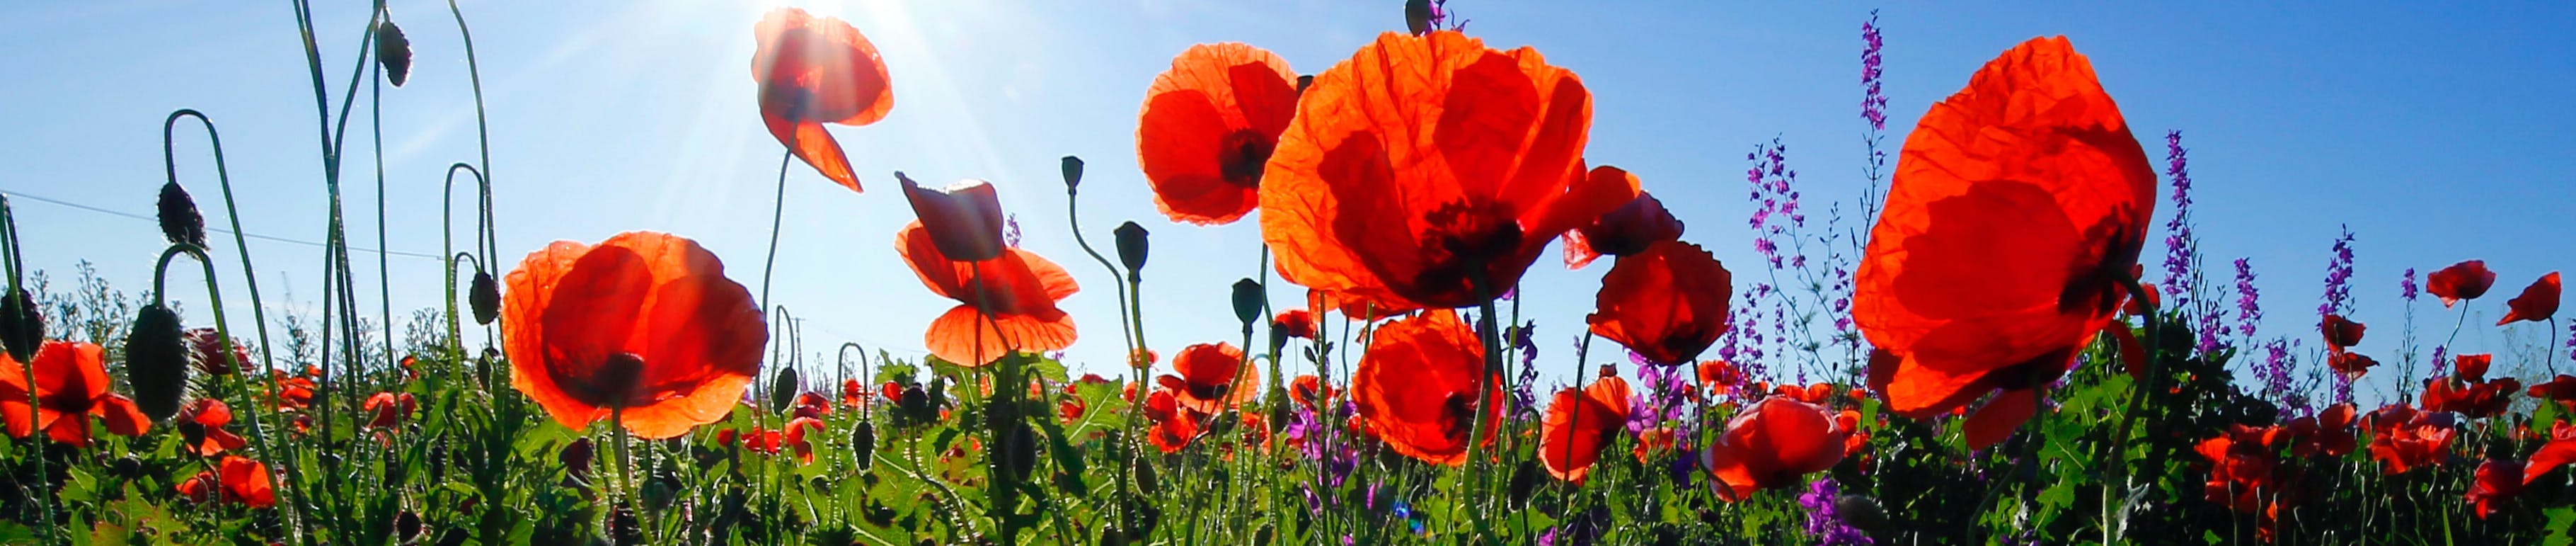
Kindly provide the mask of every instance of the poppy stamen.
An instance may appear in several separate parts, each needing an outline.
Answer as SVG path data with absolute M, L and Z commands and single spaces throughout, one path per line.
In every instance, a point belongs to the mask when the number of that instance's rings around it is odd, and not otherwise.
M 1219 163 L 1222 177 L 1227 183 L 1246 188 L 1257 188 L 1262 174 L 1275 146 L 1275 138 L 1256 130 L 1247 128 L 1234 131 L 1226 135 L 1224 142 L 1219 149 Z

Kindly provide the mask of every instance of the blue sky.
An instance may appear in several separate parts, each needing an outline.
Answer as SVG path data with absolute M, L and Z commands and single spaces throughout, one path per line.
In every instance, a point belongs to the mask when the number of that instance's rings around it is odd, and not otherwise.
M 2168 128 L 2185 131 L 2209 265 L 2249 256 L 2262 276 L 2267 333 L 2307 338 L 2333 236 L 2347 223 L 2358 236 L 2357 317 L 2376 327 L 2361 349 L 2393 361 L 2404 308 L 2396 297 L 2398 272 L 2482 257 L 2501 274 L 2495 294 L 2471 304 L 2463 351 L 2538 345 L 2551 334 L 2540 327 L 2488 328 L 2507 298 L 2544 271 L 2570 268 L 2570 133 L 2576 5 L 2527 3 L 2470 12 L 2398 3 L 2267 5 L 2194 2 L 2162 5 L 1884 6 L 1891 147 L 1931 103 L 1958 89 L 1983 61 L 2029 37 L 2064 33 L 2086 54 L 2154 157 Z M 843 341 L 918 356 L 921 327 L 950 305 L 922 287 L 890 247 L 909 215 L 890 173 L 900 169 L 921 180 L 991 179 L 1027 233 L 1024 245 L 1067 266 L 1086 286 L 1066 303 L 1086 332 L 1069 359 L 1111 373 L 1118 350 L 1111 280 L 1068 235 L 1056 158 L 1073 153 L 1090 162 L 1081 218 L 1097 241 L 1123 219 L 1152 228 L 1156 258 L 1146 271 L 1150 340 L 1167 355 L 1187 343 L 1237 339 L 1224 295 L 1230 282 L 1255 272 L 1257 221 L 1210 229 L 1173 225 L 1159 217 L 1134 166 L 1135 117 L 1150 79 L 1191 43 L 1240 40 L 1277 51 L 1300 73 L 1320 73 L 1383 30 L 1401 29 L 1398 2 L 1288 1 L 1033 2 L 855 0 L 794 3 L 851 21 L 884 51 L 895 83 L 896 108 L 884 123 L 834 129 L 870 192 L 854 195 L 800 165 L 791 170 L 774 298 L 805 320 L 807 350 L 826 351 Z M 554 239 L 597 241 L 621 230 L 662 229 L 695 238 L 725 258 L 730 276 L 757 289 L 780 148 L 758 125 L 749 71 L 753 23 L 774 3 L 700 0 L 509 2 L 466 1 L 488 94 L 502 255 L 508 263 Z M 0 190 L 147 215 L 160 182 L 158 123 L 172 108 L 198 108 L 220 124 L 248 232 L 319 241 L 324 207 L 312 96 L 287 3 L 99 1 L 0 4 Z M 1745 226 L 1744 152 L 1781 137 L 1812 209 L 1858 195 L 1861 163 L 1857 29 L 1873 6 L 1841 2 L 1620 4 L 1455 0 L 1472 33 L 1499 47 L 1532 46 L 1581 76 L 1596 98 L 1589 158 L 1635 172 L 1740 276 L 1757 267 Z M 476 157 L 473 109 L 461 47 L 443 3 L 395 0 L 391 11 L 413 40 L 417 67 L 409 87 L 385 89 L 382 112 L 391 249 L 437 254 L 438 189 L 447 164 Z M 29 264 L 64 277 L 78 259 L 93 260 L 121 288 L 143 289 L 160 242 L 149 222 L 21 199 L 15 200 Z M 1564 272 L 1549 254 L 1526 280 L 1524 315 L 1539 321 L 1544 368 L 1563 370 L 1603 266 Z M 308 308 L 320 293 L 318 248 L 253 240 L 264 291 Z M 328 2 L 316 12 L 335 105 L 366 13 L 363 2 Z M 376 215 L 362 90 L 347 173 L 353 233 L 372 248 Z M 437 263 L 398 255 L 390 270 L 397 313 L 438 304 Z M 220 224 L 211 162 L 194 130 L 182 129 L 179 176 Z M 237 310 L 246 304 L 229 242 L 216 251 Z M 2422 337 L 2451 317 L 2429 300 L 2414 305 Z M 2513 370 L 2538 356 L 2499 355 L 2498 369 Z M 361 276 L 374 279 L 374 256 L 359 254 Z

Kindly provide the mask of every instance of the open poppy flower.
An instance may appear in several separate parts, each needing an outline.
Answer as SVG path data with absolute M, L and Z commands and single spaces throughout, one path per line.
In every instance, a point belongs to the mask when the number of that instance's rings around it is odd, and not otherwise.
M 1323 379 L 1311 374 L 1304 374 L 1296 377 L 1291 381 L 1291 398 L 1310 409 L 1319 407 L 1326 401 L 1331 399 L 1338 395 L 1337 390 L 1325 383 Z
M 295 411 L 310 406 L 315 395 L 315 390 L 318 386 L 311 378 L 292 376 L 282 371 L 272 370 L 272 379 L 275 396 L 275 407 L 280 411 Z
M 1351 382 L 1356 405 L 1367 432 L 1399 453 L 1433 464 L 1456 466 L 1464 464 L 1477 418 L 1485 420 L 1489 443 L 1502 414 L 1499 402 L 1479 410 L 1480 396 L 1495 401 L 1504 400 L 1497 378 L 1486 377 L 1483 347 L 1471 329 L 1453 311 L 1434 310 L 1381 326 L 1373 335 Z
M 791 415 L 798 417 L 814 417 L 818 418 L 831 412 L 832 404 L 824 395 L 814 392 L 801 392 L 791 404 Z
M 183 338 L 190 350 L 189 359 L 201 372 L 211 376 L 231 375 L 238 371 L 254 371 L 260 366 L 251 359 L 248 347 L 236 343 L 230 344 L 229 360 L 223 348 L 226 344 L 216 329 L 209 327 L 187 329 L 183 334 Z
M 1273 320 L 1272 327 L 1284 331 L 1286 336 L 1305 339 L 1312 339 L 1316 334 L 1313 313 L 1305 309 L 1291 309 L 1276 314 Z
M 2335 351 L 2330 353 L 2327 360 L 2329 368 L 2349 379 L 2357 379 L 2366 374 L 2369 369 L 2379 365 L 2376 360 L 2368 356 L 2354 352 Z
M 513 387 L 537 401 L 560 425 L 576 430 L 616 413 L 627 430 L 647 440 L 675 437 L 698 425 L 717 421 L 732 410 L 757 370 L 769 332 L 763 314 L 744 287 L 726 278 L 718 258 L 688 239 L 670 234 L 638 231 L 618 234 L 594 246 L 562 240 L 529 255 L 507 277 L 503 314 Z
M 2426 411 L 2443 412 L 2455 412 L 2471 418 L 2487 418 L 2501 414 L 2507 410 L 2511 403 L 2510 396 L 2521 389 L 2519 381 L 2512 378 L 2500 378 L 2493 381 L 2478 380 L 2474 381 L 2455 378 L 2439 378 L 2429 382 L 2423 396 L 2423 405 Z
M 2418 412 L 2402 424 L 2386 425 L 2384 431 L 2376 432 L 2369 446 L 2370 455 L 2384 463 L 2383 473 L 2392 475 L 2406 472 L 2415 468 L 2439 462 L 2456 433 L 2449 414 L 2438 412 Z
M 369 428 L 387 428 L 397 426 L 414 412 L 417 406 L 416 398 L 410 393 L 379 392 L 373 395 L 364 402 L 363 409 L 370 414 L 370 420 L 364 425 Z
M 2440 298 L 2446 309 L 2459 301 L 2475 299 L 2489 291 L 2496 279 L 2496 274 L 2489 270 L 2482 260 L 2467 260 L 2444 268 L 2427 275 L 2425 290 Z
M 2463 381 L 2482 382 L 2491 366 L 2493 358 L 2493 354 L 2461 354 L 2454 357 L 2453 377 Z
M 946 256 L 921 221 L 914 221 L 900 232 L 895 246 L 924 284 L 937 293 L 961 303 L 934 320 L 925 333 L 925 345 L 935 357 L 972 368 L 993 362 L 1012 351 L 1035 352 L 1061 350 L 1077 340 L 1075 321 L 1056 304 L 1079 289 L 1072 276 L 1055 263 L 1023 249 L 1007 248 L 995 259 L 973 262 L 956 261 Z M 979 314 L 978 301 L 984 302 Z
M 1256 398 L 1260 395 L 1258 374 L 1241 373 L 1246 367 L 1242 351 L 1229 343 L 1197 344 L 1186 347 L 1177 354 L 1173 364 L 1179 375 L 1162 375 L 1157 378 L 1158 384 L 1174 393 L 1179 404 L 1199 413 L 1216 414 Z
M 2319 413 L 2318 419 L 2319 425 L 2315 442 L 2316 451 L 2332 457 L 2341 457 L 2355 451 L 2357 439 L 2354 430 L 2357 419 L 2357 408 L 2354 404 L 2347 402 L 2334 405 Z
M 895 172 L 911 206 L 939 252 L 950 260 L 962 262 L 977 262 L 999 258 L 1006 247 L 1004 234 L 1006 217 L 1000 206 L 996 188 L 988 182 L 976 179 L 965 179 L 946 187 L 934 189 L 925 188 L 901 172 Z
M 176 485 L 176 491 L 183 497 L 200 504 L 216 502 L 242 504 L 255 508 L 274 507 L 276 500 L 272 477 L 266 464 L 238 456 L 226 456 L 212 469 L 206 470 Z
M 804 463 L 811 463 L 813 459 L 812 447 L 810 438 L 811 434 L 818 434 L 826 429 L 823 421 L 815 417 L 795 417 L 786 424 L 781 440 L 786 447 L 790 451 Z
M 1853 431 L 1838 425 L 1838 420 L 1823 407 L 1784 397 L 1767 397 L 1730 420 L 1724 432 L 1703 456 L 1703 462 L 1715 478 L 1711 485 L 1719 498 L 1731 502 L 1742 501 L 1758 490 L 1799 484 L 1804 475 L 1829 469 L 1844 458 L 1846 439 Z
M 1143 104 L 1137 134 L 1139 163 L 1162 212 L 1176 222 L 1209 225 L 1232 223 L 1257 208 L 1263 170 L 1297 109 L 1297 77 L 1284 59 L 1269 51 L 1242 43 L 1196 44 L 1173 59 L 1171 68 L 1156 76 Z
M 1570 387 L 1556 393 L 1549 405 L 1542 427 L 1539 456 L 1552 476 L 1578 484 L 1585 482 L 1591 468 L 1609 442 L 1625 432 L 1631 409 L 1630 390 L 1626 382 L 1618 377 L 1602 377 L 1583 390 Z
M 92 435 L 91 417 L 101 417 L 109 433 L 137 437 L 149 429 L 150 421 L 132 399 L 110 391 L 111 382 L 106 373 L 101 346 L 83 342 L 47 341 L 38 348 L 33 360 L 33 382 L 27 376 L 27 365 L 0 353 L 0 416 L 5 416 L 10 436 L 26 438 L 42 429 L 52 440 L 86 448 Z M 30 388 L 33 392 L 34 406 L 30 406 Z
M 1730 328 L 1728 313 L 1731 302 L 1731 273 L 1709 253 L 1696 245 L 1664 240 L 1636 253 L 1620 257 L 1604 278 L 1596 299 L 1596 311 L 1586 316 L 1591 332 L 1625 346 L 1652 363 L 1674 364 L 1691 362 Z
M 2464 495 L 2464 501 L 2472 505 L 2477 516 L 2482 520 L 2499 511 L 2499 504 L 2519 495 L 2523 488 L 2525 464 L 2517 461 L 2490 459 L 2481 464 L 2475 471 L 2472 486 Z
M 2324 314 L 2319 326 L 2325 342 L 2331 351 L 2343 351 L 2358 344 L 2364 336 L 2366 329 L 2365 324 L 2349 320 L 2338 314 Z
M 2261 512 L 2267 499 L 2296 477 L 2296 469 L 2280 464 L 2275 448 L 2262 440 L 2265 430 L 2241 425 L 2232 425 L 2227 432 L 2202 441 L 2194 446 L 2194 451 L 2210 463 L 2211 476 L 2204 488 L 2206 500 L 2224 505 L 2235 511 L 2249 513 Z
M 1984 66 L 1963 90 L 1933 107 L 1906 141 L 1880 221 L 1873 229 L 1857 277 L 1854 318 L 1877 352 L 1870 363 L 1870 383 L 1897 413 L 1921 419 L 1963 407 L 1999 389 L 2004 393 L 1977 410 L 1968 423 L 1972 449 L 2000 440 L 2037 410 L 2036 391 L 2066 373 L 2076 353 L 2110 322 L 2120 305 L 2155 205 L 2156 175 L 2111 98 L 2099 86 L 2089 62 L 2062 37 L 2027 41 Z
M 243 437 L 226 430 L 233 417 L 229 408 L 219 400 L 208 398 L 200 398 L 183 407 L 175 422 L 185 441 L 184 449 L 205 457 L 219 455 L 225 451 L 242 449 L 248 443 Z
M 2532 385 L 2526 393 L 2532 397 L 2556 401 L 2576 407 L 2576 376 L 2564 374 L 2559 374 L 2548 381 Z
M 1186 447 L 1200 433 L 1199 416 L 1180 404 L 1171 391 L 1158 389 L 1147 395 L 1144 412 L 1153 425 L 1148 432 L 1148 441 L 1164 453 L 1175 453 Z
M 885 64 L 873 44 L 848 23 L 833 17 L 815 18 L 803 10 L 790 7 L 770 11 L 754 29 L 758 43 L 750 69 L 758 85 L 761 117 L 768 131 L 799 158 L 830 179 L 856 192 L 862 189 L 844 153 L 823 124 L 862 126 L 882 120 L 893 106 L 890 80 Z
M 871 395 L 867 390 L 865 384 L 855 377 L 844 380 L 841 386 L 842 403 L 851 408 L 863 408 L 870 405 Z
M 2562 290 L 2559 272 L 2554 271 L 2541 277 L 2528 286 L 2519 296 L 2508 300 L 2509 312 L 2495 324 L 2499 326 L 2516 321 L 2528 321 L 2539 322 L 2552 318 L 2560 305 Z
M 1711 394 L 1725 394 L 1744 383 L 1746 378 L 1742 372 L 1730 363 L 1723 360 L 1707 360 L 1696 365 L 1696 374 L 1701 386 Z
M 1314 79 L 1262 177 L 1263 237 L 1276 253 L 1278 270 L 1288 281 L 1380 307 L 1454 308 L 1477 305 L 1514 289 L 1523 273 L 1550 241 L 1633 199 L 1638 188 L 1625 176 L 1585 176 L 1581 160 L 1590 120 L 1590 96 L 1573 72 L 1547 64 L 1534 48 L 1500 52 L 1453 30 L 1416 36 L 1388 33 Z
M 2553 425 L 2550 440 L 2532 453 L 2523 472 L 2522 480 L 2525 485 L 2532 483 L 2553 470 L 2576 460 L 2576 425 L 2565 421 L 2561 421 Z
M 1660 201 L 1641 190 L 1628 202 L 1602 215 L 1591 223 L 1565 233 L 1563 246 L 1566 265 L 1569 269 L 1580 269 L 1602 255 L 1625 256 L 1642 252 L 1656 243 L 1677 240 L 1684 231 L 1684 224 L 1673 217 Z M 1615 167 L 1601 166 L 1590 171 L 1596 176 L 1616 175 L 1627 178 L 1632 186 L 1636 185 L 1635 176 Z

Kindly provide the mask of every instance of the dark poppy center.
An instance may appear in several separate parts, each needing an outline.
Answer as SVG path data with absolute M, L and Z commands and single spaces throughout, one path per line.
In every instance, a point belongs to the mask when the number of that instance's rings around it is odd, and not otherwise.
M 1200 400 L 1219 400 L 1230 393 L 1231 382 L 1207 383 L 1194 383 L 1189 384 L 1186 390 L 1192 396 Z
M 1472 432 L 1476 401 L 1473 395 L 1460 392 L 1451 392 L 1443 399 L 1442 412 L 1439 424 L 1444 437 L 1465 441 L 1473 440 L 1469 436 Z
M 620 352 L 608 357 L 591 377 L 594 399 L 601 405 L 613 408 L 627 407 L 638 395 L 637 390 L 641 383 L 645 362 L 640 356 L 630 352 Z
M 1275 148 L 1275 139 L 1252 129 L 1246 128 L 1233 131 L 1226 136 L 1218 151 L 1220 174 L 1226 182 L 1243 188 L 1257 188 L 1268 160 Z

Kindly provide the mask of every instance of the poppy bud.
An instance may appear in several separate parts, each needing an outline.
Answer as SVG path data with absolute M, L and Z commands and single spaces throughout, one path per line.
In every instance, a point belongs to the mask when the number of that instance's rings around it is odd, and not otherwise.
M 31 362 L 35 353 L 44 340 L 44 318 L 29 292 L 22 290 L 13 290 L 0 297 L 0 348 L 4 348 L 10 357 L 20 362 Z
M 1084 161 L 1075 156 L 1068 155 L 1063 157 L 1061 161 L 1061 168 L 1063 179 L 1068 189 L 1068 193 L 1074 192 L 1081 181 L 1084 170 Z
M 130 328 L 125 347 L 127 373 L 135 391 L 137 405 L 153 421 L 165 420 L 177 414 L 187 379 L 189 349 L 183 339 L 183 330 L 178 316 L 167 307 L 156 303 L 144 306 Z
M 999 258 L 1005 247 L 1002 238 L 1004 219 L 995 188 L 984 180 L 966 179 L 941 189 L 925 189 L 901 172 L 896 172 L 907 198 L 924 228 L 931 234 L 935 248 L 945 257 L 953 261 L 973 262 Z
M 896 402 L 900 411 L 899 415 L 906 422 L 916 423 L 929 421 L 935 414 L 927 393 L 923 388 L 917 385 L 903 387 L 901 397 Z
M 1240 322 L 1246 325 L 1247 330 L 1252 323 L 1263 315 L 1262 311 L 1266 303 L 1263 287 L 1259 282 L 1249 278 L 1244 278 L 1233 284 L 1231 297 L 1233 309 Z
M 797 392 L 800 388 L 800 384 L 796 370 L 791 367 L 782 367 L 773 378 L 773 382 L 769 390 L 770 406 L 773 412 L 785 412 L 796 396 Z
M 1030 475 L 1037 458 L 1036 439 L 1031 427 L 1024 422 L 1015 422 L 1008 425 L 1003 452 L 1012 475 L 1024 478 Z M 1019 420 L 1014 416 L 1014 422 Z
M 1544 484 L 1550 479 L 1537 460 L 1524 459 L 1518 464 L 1512 476 L 1510 487 L 1510 500 L 1515 507 L 1525 507 L 1538 486 Z
M 1434 30 L 1432 26 L 1434 10 L 1430 0 L 1408 0 L 1405 5 L 1404 10 L 1407 27 L 1410 33 L 1418 36 Z
M 559 453 L 559 462 L 563 465 L 570 476 L 576 479 L 585 479 L 594 456 L 594 450 L 591 440 L 586 437 L 580 437 L 565 445 Z
M 500 310 L 501 298 L 497 283 L 490 273 L 478 270 L 471 280 L 468 300 L 475 322 L 479 325 L 490 325 L 497 319 Z
M 876 443 L 876 433 L 872 422 L 862 420 L 854 428 L 851 441 L 857 466 L 862 471 L 866 470 L 871 466 L 873 450 Z
M 1149 254 L 1148 231 L 1131 220 L 1124 223 L 1114 230 L 1115 247 L 1121 262 L 1129 271 L 1131 281 L 1135 279 L 1137 274 L 1146 262 Z
M 399 539 L 406 543 L 416 541 L 423 530 L 423 522 L 417 513 L 410 510 L 402 510 L 397 513 L 394 523 L 394 528 Z
M 1135 459 L 1133 474 L 1138 492 L 1145 496 L 1151 497 L 1158 495 L 1159 485 L 1154 466 L 1149 459 L 1140 457 Z
M 401 29 L 389 19 L 378 22 L 375 56 L 389 83 L 400 88 L 407 82 L 408 74 L 412 64 L 412 54 L 409 41 Z
M 174 181 L 166 183 L 161 189 L 157 203 L 158 222 L 165 237 L 174 244 L 182 244 L 204 248 L 206 236 L 203 219 L 188 192 Z

